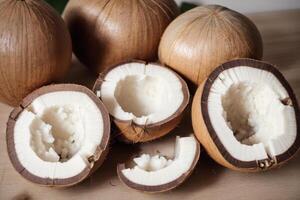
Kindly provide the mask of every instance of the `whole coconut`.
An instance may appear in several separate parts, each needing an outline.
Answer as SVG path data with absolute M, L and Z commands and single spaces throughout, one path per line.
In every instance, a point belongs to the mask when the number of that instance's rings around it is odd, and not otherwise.
M 10 105 L 17 105 L 27 94 L 45 84 L 62 77 L 67 71 L 71 62 L 72 49 L 70 36 L 66 26 L 60 16 L 55 10 L 42 0 L 0 0 L 0 100 Z
M 174 0 L 85 0 L 71 0 L 67 5 L 64 14 L 64 18 L 68 25 L 71 34 L 73 45 L 73 50 L 80 61 L 95 72 L 98 73 L 110 68 L 109 67 L 131 59 L 138 59 L 148 61 L 152 61 L 157 59 L 157 52 L 160 39 L 165 29 L 168 25 L 178 14 L 178 8 Z
M 159 48 L 159 57 L 161 62 L 169 66 L 196 84 L 200 84 L 216 67 L 225 62 L 237 58 L 245 58 L 262 59 L 263 47 L 261 36 L 256 26 L 245 16 L 237 12 L 218 5 L 209 5 L 195 8 L 183 14 L 174 20 L 167 28 L 162 37 Z

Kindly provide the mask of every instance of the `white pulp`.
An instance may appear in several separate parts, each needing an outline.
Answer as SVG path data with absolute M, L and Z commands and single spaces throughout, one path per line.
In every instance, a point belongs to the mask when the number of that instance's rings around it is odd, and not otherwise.
M 147 65 L 140 63 L 129 63 L 120 66 L 110 71 L 105 77 L 100 89 L 97 93 L 101 98 L 111 115 L 120 120 L 132 120 L 136 123 L 142 125 L 155 123 L 166 119 L 176 112 L 182 103 L 183 99 L 182 84 L 177 76 L 167 68 L 152 64 Z
M 51 107 L 46 109 L 40 118 L 36 118 L 33 122 L 30 127 L 32 136 L 31 142 L 31 146 L 40 158 L 46 161 L 52 162 L 56 162 L 60 161 L 62 162 L 66 161 L 76 154 L 81 147 L 81 143 L 84 137 L 84 128 L 82 120 L 80 115 L 81 115 L 80 107 L 76 107 L 71 105 L 67 105 L 63 106 Z
M 275 139 L 286 132 L 284 125 L 285 120 L 283 114 L 285 106 L 280 100 L 279 95 L 266 84 L 252 84 L 248 82 L 240 82 L 242 83 L 232 85 L 222 99 L 225 119 L 227 120 L 228 124 L 233 131 L 237 139 L 244 144 L 252 145 L 253 144 L 262 143 L 267 146 L 270 139 Z
M 123 79 L 118 82 L 115 92 L 115 97 L 118 102 L 125 112 L 131 113 L 137 117 L 147 116 L 160 111 L 164 105 L 163 102 L 163 96 L 167 92 L 164 86 L 165 81 L 162 78 L 144 75 L 129 75 Z
M 190 170 L 194 162 L 197 155 L 197 143 L 196 139 L 192 136 L 188 137 L 177 137 L 176 140 L 175 151 L 175 155 L 173 160 L 167 160 L 165 157 L 157 155 L 151 157 L 147 154 L 144 154 L 139 157 L 134 159 L 136 166 L 131 169 L 129 168 L 122 170 L 123 175 L 130 181 L 141 185 L 152 186 L 161 185 L 172 182 Z
M 132 160 L 136 163 L 136 167 L 137 167 L 143 170 L 150 171 L 156 171 L 164 168 L 168 166 L 172 163 L 172 161 L 171 159 L 167 159 L 163 156 L 157 155 L 151 156 L 148 154 L 143 154 L 139 157 L 137 157 Z
M 101 112 L 93 100 L 85 93 L 72 91 L 60 91 L 45 94 L 38 97 L 24 110 L 19 115 L 14 128 L 14 137 L 15 149 L 19 160 L 22 166 L 31 173 L 42 178 L 60 179 L 73 177 L 77 175 L 90 165 L 88 158 L 94 154 L 103 137 L 103 120 Z
M 244 161 L 248 161 L 264 159 L 271 157 L 275 159 L 274 157 L 285 152 L 294 142 L 296 138 L 296 124 L 295 113 L 293 107 L 282 103 L 282 100 L 289 97 L 287 92 L 276 77 L 271 72 L 249 67 L 242 66 L 228 69 L 222 72 L 212 85 L 211 91 L 208 100 L 208 106 L 209 116 L 216 133 L 224 146 L 231 155 L 237 159 Z

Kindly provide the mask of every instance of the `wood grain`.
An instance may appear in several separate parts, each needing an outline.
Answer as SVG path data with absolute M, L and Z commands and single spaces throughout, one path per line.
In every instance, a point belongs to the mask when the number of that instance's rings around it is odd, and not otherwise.
M 131 190 L 127 188 L 118 180 L 116 170 L 117 163 L 121 163 L 129 157 L 133 155 L 142 149 L 153 154 L 157 147 L 161 151 L 165 149 L 167 145 L 161 139 L 154 144 L 149 143 L 142 146 L 136 145 L 113 144 L 108 157 L 101 168 L 92 176 L 81 184 L 77 186 L 64 190 L 51 189 L 37 186 L 26 181 L 14 170 L 8 159 L 5 141 L 5 123 L 12 108 L 0 103 L 0 198 L 1 200 L 16 199 L 53 199 L 57 200 L 68 199 L 117 199 L 127 200 L 138 199 L 177 199 L 194 200 L 203 199 L 207 200 L 212 199 L 235 199 L 244 200 L 248 199 L 285 200 L 298 200 L 300 196 L 300 159 L 299 155 L 281 168 L 266 172 L 255 174 L 240 173 L 225 168 L 217 164 L 209 158 L 206 154 L 202 152 L 201 158 L 194 172 L 188 180 L 180 187 L 170 192 L 154 195 L 149 195 Z M 300 10 L 294 10 L 290 11 L 286 11 L 267 13 L 260 13 L 249 16 L 257 25 L 262 34 L 265 50 L 264 55 L 264 59 L 275 64 L 290 82 L 299 99 L 300 91 Z M 91 87 L 95 78 L 83 67 L 74 61 L 72 73 L 65 82 L 72 82 L 84 84 Z M 183 132 L 188 133 L 192 132 L 190 119 L 187 115 L 184 119 L 181 127 L 176 129 L 167 138 Z

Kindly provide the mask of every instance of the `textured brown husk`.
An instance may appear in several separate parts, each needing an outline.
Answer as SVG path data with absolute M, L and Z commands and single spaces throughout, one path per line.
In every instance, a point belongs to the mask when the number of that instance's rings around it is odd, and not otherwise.
M 261 59 L 263 52 L 263 45 L 261 36 L 257 28 L 253 22 L 245 16 L 235 11 L 219 5 L 203 5 L 195 8 L 177 17 L 167 28 L 162 37 L 159 47 L 159 58 L 162 63 L 170 67 L 197 85 L 201 84 L 212 71 L 218 66 L 227 61 L 238 58 L 246 58 Z
M 192 119 L 194 131 L 196 136 L 201 143 L 205 148 L 211 157 L 216 161 L 222 165 L 235 170 L 253 172 L 257 171 L 261 171 L 259 164 L 265 160 L 252 161 L 246 162 L 238 160 L 232 157 L 227 151 L 219 139 L 215 131 L 212 126 L 208 113 L 207 106 L 207 102 L 211 87 L 218 75 L 225 70 L 231 68 L 242 66 L 252 67 L 270 72 L 277 78 L 286 90 L 292 102 L 295 111 L 295 115 L 297 124 L 297 137 L 294 143 L 285 153 L 276 156 L 276 160 L 274 164 L 270 167 L 268 169 L 278 166 L 282 164 L 293 157 L 299 149 L 300 145 L 299 129 L 300 125 L 299 109 L 297 101 L 294 93 L 292 89 L 289 84 L 280 72 L 271 64 L 251 59 L 237 59 L 223 64 L 213 71 L 206 80 L 199 87 L 193 100 L 192 111 Z
M 69 28 L 72 39 L 74 52 L 81 62 L 94 71 L 98 73 L 102 72 L 112 66 L 129 59 L 139 59 L 149 61 L 155 61 L 157 57 L 157 50 L 161 36 L 169 23 L 179 14 L 179 10 L 174 0 L 138 0 L 116 0 L 112 1 L 108 0 L 73 0 L 68 3 L 64 12 L 64 18 Z
M 2 0 L 0 3 L 0 89 L 0 100 L 3 102 L 13 106 L 17 106 L 25 96 L 34 90 L 44 85 L 52 82 L 63 77 L 70 67 L 72 54 L 71 39 L 68 29 L 60 15 L 49 5 L 44 0 Z
M 86 178 L 100 166 L 104 160 L 108 152 L 108 148 L 110 135 L 110 122 L 109 115 L 106 109 L 101 101 L 96 97 L 94 93 L 87 88 L 83 86 L 72 84 L 59 84 L 53 85 L 45 86 L 33 92 L 23 99 L 20 105 L 14 109 L 11 113 L 7 123 L 6 137 L 8 154 L 12 164 L 17 171 L 26 179 L 34 183 L 41 185 L 59 187 L 65 187 L 74 185 L 80 182 Z M 20 113 L 30 105 L 32 101 L 41 95 L 52 92 L 56 92 L 59 91 L 76 91 L 81 92 L 89 96 L 95 103 L 102 114 L 103 120 L 104 131 L 102 140 L 93 156 L 90 159 L 90 166 L 88 166 L 79 174 L 73 177 L 62 179 L 41 178 L 37 176 L 32 174 L 23 167 L 18 159 L 18 155 L 16 154 L 14 140 L 14 127 Z

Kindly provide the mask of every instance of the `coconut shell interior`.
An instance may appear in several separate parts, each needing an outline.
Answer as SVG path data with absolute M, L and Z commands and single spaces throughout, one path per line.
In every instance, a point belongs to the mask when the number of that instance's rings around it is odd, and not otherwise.
M 180 185 L 189 178 L 193 172 L 197 164 L 200 157 L 200 145 L 198 145 L 196 156 L 192 165 L 190 169 L 184 174 L 178 178 L 173 181 L 169 183 L 156 186 L 150 186 L 140 185 L 132 182 L 125 177 L 121 171 L 121 170 L 126 168 L 130 168 L 134 166 L 133 162 L 133 158 L 145 153 L 152 155 L 150 156 L 157 155 L 161 155 L 167 158 L 174 158 L 175 136 L 186 137 L 191 136 L 193 130 L 190 124 L 190 117 L 188 112 L 185 112 L 183 118 L 183 123 L 184 125 L 177 128 L 172 131 L 172 133 L 162 138 L 160 138 L 150 143 L 139 143 L 133 145 L 136 147 L 134 151 L 130 152 L 130 156 L 122 160 L 122 163 L 119 163 L 117 167 L 117 171 L 119 179 L 129 188 L 144 192 L 151 193 L 156 193 L 168 191 L 174 189 Z
M 300 125 L 299 108 L 296 97 L 290 85 L 279 71 L 271 64 L 251 59 L 238 59 L 223 64 L 211 73 L 207 80 L 200 85 L 194 99 L 193 104 L 192 119 L 193 117 L 193 125 L 197 137 L 211 156 L 219 163 L 234 170 L 247 171 L 259 171 L 267 168 L 262 167 L 266 162 L 270 165 L 268 169 L 282 164 L 293 157 L 299 149 L 300 145 L 300 133 L 299 129 Z M 227 69 L 238 66 L 246 66 L 264 70 L 272 73 L 280 82 L 287 92 L 290 98 L 290 103 L 293 107 L 295 111 L 295 115 L 297 126 L 297 134 L 296 139 L 292 146 L 282 154 L 276 156 L 276 164 L 273 159 L 259 160 L 255 160 L 246 162 L 236 159 L 230 155 L 218 137 L 213 127 L 212 126 L 208 112 L 208 108 L 207 103 L 210 90 L 214 82 L 220 73 Z
M 132 121 L 126 121 L 122 120 L 112 117 L 115 124 L 119 130 L 119 137 L 118 139 L 127 143 L 145 142 L 154 140 L 167 134 L 177 126 L 180 122 L 182 118 L 182 115 L 190 100 L 190 95 L 188 87 L 186 82 L 179 75 L 172 71 L 176 75 L 180 81 L 182 85 L 182 90 L 184 98 L 180 106 L 175 113 L 166 119 L 162 121 L 156 123 L 143 125 L 139 125 Z M 111 67 L 106 71 L 100 74 L 93 87 L 93 91 L 97 94 L 97 91 L 101 91 L 101 86 L 105 80 L 105 76 L 112 70 L 119 66 L 132 62 L 144 64 L 148 64 L 146 62 L 139 60 L 130 60 Z M 158 63 L 149 63 L 155 65 L 162 66 Z
M 41 185 L 58 187 L 62 187 L 71 186 L 76 184 L 80 182 L 90 175 L 97 168 L 101 165 L 105 158 L 108 152 L 108 148 L 110 136 L 110 122 L 109 115 L 106 109 L 102 103 L 94 94 L 94 93 L 85 87 L 79 85 L 71 84 L 60 84 L 56 85 L 52 85 L 43 87 L 33 92 L 23 99 L 20 105 L 13 110 L 10 115 L 7 124 L 6 137 L 8 154 L 12 164 L 18 173 L 19 173 L 26 179 L 34 183 Z M 103 120 L 103 137 L 101 142 L 98 146 L 94 155 L 90 156 L 88 160 L 90 164 L 89 166 L 87 165 L 85 169 L 79 174 L 70 178 L 60 179 L 42 178 L 32 174 L 27 169 L 23 167 L 19 160 L 15 150 L 14 137 L 14 127 L 20 113 L 30 105 L 33 100 L 41 95 L 51 92 L 56 92 L 59 91 L 76 91 L 84 93 L 90 97 L 94 102 L 99 109 L 102 114 Z

